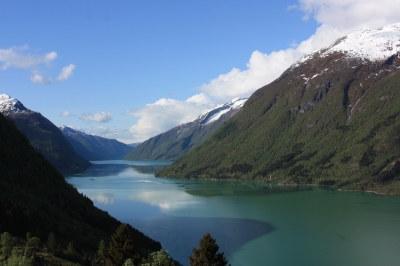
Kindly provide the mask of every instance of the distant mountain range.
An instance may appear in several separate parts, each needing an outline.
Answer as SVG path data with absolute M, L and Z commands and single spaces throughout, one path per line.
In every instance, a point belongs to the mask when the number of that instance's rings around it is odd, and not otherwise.
M 138 144 L 139 146 L 141 142 L 136 142 L 138 143 L 134 143 L 126 144 L 134 148 L 138 146 Z
M 126 160 L 175 160 L 181 157 L 191 150 L 199 145 L 209 138 L 216 130 L 232 117 L 238 113 L 247 99 L 241 98 L 237 98 L 228 103 L 219 106 L 203 114 L 196 119 L 194 121 L 182 124 L 164 133 L 160 134 L 141 143 L 124 158 Z
M 268 85 L 257 90 L 244 105 L 242 111 L 232 118 L 200 146 L 157 174 L 163 177 L 206 179 L 231 179 L 267 181 L 285 184 L 316 184 L 351 190 L 361 190 L 400 195 L 400 24 L 392 24 L 384 27 L 355 32 L 342 37 L 331 45 L 305 56 L 296 62 L 277 79 Z
M 133 148 L 132 146 L 125 144 L 114 139 L 109 139 L 93 135 L 90 135 L 80 131 L 71 128 L 66 126 L 61 126 L 59 128 L 64 136 L 69 142 L 77 153 L 87 160 L 110 160 L 123 159 Z
M 18 100 L 4 94 L 0 94 L 0 112 L 5 116 L 13 120 L 20 131 L 28 138 L 31 145 L 39 152 L 57 169 L 63 173 L 75 173 L 83 171 L 92 164 L 76 153 L 72 146 L 65 138 L 59 129 L 50 121 L 38 112 L 28 109 Z

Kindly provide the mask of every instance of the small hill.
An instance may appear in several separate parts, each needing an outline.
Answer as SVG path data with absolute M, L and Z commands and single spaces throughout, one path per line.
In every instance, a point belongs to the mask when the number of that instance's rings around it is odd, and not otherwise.
M 140 144 L 127 155 L 124 159 L 127 160 L 162 160 L 173 161 L 183 156 L 189 151 L 202 143 L 206 140 L 220 127 L 240 111 L 247 99 L 237 98 L 228 103 L 219 106 L 199 116 L 198 118 L 191 122 L 180 125 L 164 133 L 158 135 Z
M 30 145 L 28 139 L 22 134 L 11 120 L 0 113 L 0 223 L 2 232 L 8 232 L 14 236 L 25 238 L 26 233 L 30 232 L 45 241 L 52 231 L 60 242 L 72 241 L 81 249 L 95 252 L 101 239 L 108 240 L 121 223 L 106 212 L 94 207 L 93 202 L 88 198 L 79 193 L 73 186 L 67 183 L 62 175 L 38 152 Z M 131 228 L 135 241 L 135 245 L 143 250 L 161 250 L 160 243 L 149 238 L 134 228 Z
M 64 136 L 72 146 L 77 153 L 84 158 L 89 161 L 96 160 L 117 160 L 122 159 L 134 148 L 130 146 L 118 141 L 114 139 L 109 139 L 93 135 L 90 135 L 80 131 L 71 128 L 66 126 L 63 126 L 59 128 Z
M 287 184 L 309 184 L 326 185 L 338 188 L 374 191 L 383 193 L 400 195 L 400 24 L 393 24 L 385 27 L 355 32 L 342 37 L 331 45 L 302 58 L 285 71 L 278 79 L 256 91 L 245 104 L 241 112 L 231 119 L 204 143 L 170 166 L 157 173 L 158 176 L 180 178 L 208 179 L 212 178 L 223 179 L 257 180 Z
M 63 173 L 75 173 L 82 172 L 91 165 L 89 162 L 76 153 L 70 144 L 65 138 L 59 129 L 50 121 L 39 113 L 28 109 L 18 100 L 2 93 L 0 96 L 0 112 L 7 117 L 12 119 L 20 131 L 28 138 L 31 145 L 39 152 L 56 168 Z

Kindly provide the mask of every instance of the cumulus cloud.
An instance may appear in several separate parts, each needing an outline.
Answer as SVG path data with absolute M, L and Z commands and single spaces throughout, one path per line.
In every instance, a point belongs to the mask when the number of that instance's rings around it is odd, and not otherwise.
M 294 62 L 304 55 L 328 45 L 343 35 L 353 31 L 376 27 L 398 22 L 400 21 L 400 1 L 385 0 L 381 1 L 369 0 L 300 0 L 298 5 L 288 7 L 289 10 L 297 8 L 304 12 L 304 19 L 314 18 L 320 25 L 314 34 L 294 47 L 265 54 L 258 51 L 253 52 L 247 65 L 247 69 L 241 70 L 234 68 L 229 72 L 221 75 L 198 88 L 201 92 L 205 93 L 222 101 L 228 101 L 235 97 L 246 97 L 250 95 L 257 89 L 271 82 L 275 79 Z
M 72 114 L 67 110 L 65 111 L 60 114 L 60 115 L 64 117 L 69 117 L 76 116 Z
M 399 22 L 400 16 L 398 11 L 400 7 L 400 2 L 391 0 L 382 0 L 378 1 L 374 0 L 299 0 L 299 7 L 305 14 L 303 19 L 308 19 L 312 16 L 319 23 L 332 26 L 340 30 L 351 31 L 358 29 L 364 29 L 374 27 L 376 27 Z
M 215 105 L 208 96 L 204 94 L 197 94 L 184 101 L 182 101 L 171 99 L 161 99 L 152 104 L 148 104 L 141 108 L 134 110 L 127 111 L 126 114 L 133 116 L 139 117 L 139 121 L 128 130 L 133 134 L 135 141 L 144 141 L 151 137 L 164 132 L 180 124 L 194 120 L 201 113 L 213 107 Z
M 46 54 L 39 55 L 37 54 L 32 55 L 26 51 L 30 48 L 26 45 L 18 47 L 13 47 L 6 49 L 0 49 L 0 70 L 5 70 L 9 68 L 14 68 L 27 69 L 31 70 L 32 74 L 30 80 L 34 83 L 40 83 L 44 85 L 51 83 L 52 79 L 50 78 L 46 78 L 42 75 L 38 73 L 37 68 L 41 65 L 49 66 L 50 63 L 57 58 L 57 53 L 53 51 Z M 63 68 L 61 72 L 55 80 L 64 81 L 71 77 L 76 66 L 73 63 Z
M 71 64 L 63 68 L 62 69 L 61 73 L 58 75 L 57 80 L 62 81 L 64 81 L 70 78 L 73 74 L 73 70 L 74 70 L 76 66 L 73 64 Z
M 32 76 L 30 78 L 31 82 L 36 83 L 41 83 L 43 85 L 47 85 L 51 83 L 51 79 L 50 78 L 46 78 L 43 76 L 37 73 L 32 73 Z
M 24 52 L 30 48 L 27 45 L 19 47 L 12 47 L 8 49 L 0 49 L 0 63 L 3 63 L 0 67 L 1 71 L 11 67 L 18 68 L 23 68 L 27 69 L 32 68 L 42 63 L 49 63 L 57 57 L 57 53 L 53 51 L 49 53 L 42 55 L 34 55 L 24 54 Z
M 278 78 L 286 69 L 303 56 L 330 44 L 340 37 L 350 32 L 400 22 L 400 1 L 386 0 L 379 1 L 373 0 L 299 0 L 298 4 L 289 6 L 288 11 L 298 9 L 304 12 L 304 19 L 315 19 L 319 24 L 314 34 L 307 39 L 298 43 L 294 43 L 291 47 L 266 54 L 255 50 L 251 55 L 245 69 L 232 68 L 229 72 L 220 75 L 209 82 L 196 88 L 204 98 L 212 99 L 206 107 L 211 108 L 218 104 L 227 102 L 237 97 L 248 97 L 256 90 Z M 130 131 L 139 142 L 153 136 L 166 131 L 181 123 L 193 120 L 204 110 L 201 105 L 191 104 L 186 101 L 178 101 L 171 99 L 161 99 L 153 104 L 146 105 L 142 108 L 128 112 L 132 115 L 140 117 L 137 123 L 131 127 Z
M 101 123 L 106 123 L 112 120 L 111 114 L 109 111 L 107 112 L 102 111 L 93 115 L 90 113 L 85 113 L 79 118 L 81 119 L 86 123 L 90 123 L 94 122 Z

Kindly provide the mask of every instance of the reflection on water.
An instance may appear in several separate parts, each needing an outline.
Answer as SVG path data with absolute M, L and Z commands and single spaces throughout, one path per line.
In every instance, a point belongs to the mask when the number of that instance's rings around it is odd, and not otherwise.
M 99 203 L 106 204 L 113 204 L 114 202 L 114 196 L 113 194 L 105 193 L 101 193 L 99 194 L 89 194 L 85 196 L 89 197 L 92 201 L 95 201 Z
M 75 176 L 85 177 L 96 176 L 94 177 L 107 176 L 119 176 L 121 175 L 130 176 L 134 173 L 141 174 L 152 174 L 156 171 L 162 170 L 164 168 L 168 165 L 172 163 L 168 161 L 164 162 L 158 162 L 155 164 L 151 161 L 145 162 L 147 161 L 130 161 L 116 160 L 114 161 L 92 161 L 92 165 L 82 174 L 78 174 Z M 130 171 L 132 168 L 134 171 Z
M 237 181 L 219 181 L 201 180 L 193 183 L 181 184 L 178 186 L 185 188 L 185 192 L 191 195 L 198 196 L 220 196 L 239 195 L 244 196 L 248 195 L 250 196 L 271 194 L 282 193 L 289 193 L 313 190 L 314 189 L 321 189 L 320 187 L 306 186 L 300 186 L 280 185 L 268 183 L 259 182 Z
M 157 190 L 155 191 L 145 191 L 133 194 L 128 196 L 128 199 L 135 201 L 143 202 L 153 206 L 158 206 L 162 210 L 166 210 L 174 208 L 180 208 L 192 204 L 196 204 L 196 200 L 193 200 L 190 196 L 185 193 L 180 192 L 172 194 L 170 190 Z
M 198 246 L 199 239 L 208 231 L 215 237 L 219 246 L 233 266 L 242 265 L 396 265 L 400 259 L 400 198 L 396 197 L 380 196 L 358 192 L 342 192 L 327 188 L 304 186 L 279 186 L 266 183 L 163 179 L 154 177 L 153 173 L 171 162 L 131 161 L 96 161 L 83 175 L 67 177 L 67 181 L 94 201 L 95 205 L 123 222 L 128 222 L 147 235 L 161 242 L 173 257 L 186 265 L 192 248 Z

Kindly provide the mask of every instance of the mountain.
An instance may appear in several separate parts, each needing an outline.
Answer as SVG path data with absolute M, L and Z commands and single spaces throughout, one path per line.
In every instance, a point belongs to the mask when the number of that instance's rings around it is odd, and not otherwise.
M 137 143 L 132 143 L 126 145 L 130 146 L 134 148 L 138 146 L 141 142 L 135 142 Z
M 55 234 L 61 249 L 66 247 L 67 241 L 73 241 L 79 248 L 93 253 L 97 251 L 100 240 L 109 240 L 112 233 L 122 224 L 106 212 L 96 208 L 91 200 L 79 192 L 71 185 L 66 182 L 62 174 L 55 169 L 46 159 L 31 146 L 27 138 L 20 132 L 11 119 L 0 114 L 0 215 L 1 233 L 8 232 L 14 236 L 25 238 L 28 231 L 45 241 L 51 232 Z M 144 250 L 160 250 L 161 246 L 159 242 L 152 240 L 136 229 L 131 228 L 136 246 Z
M 331 45 L 305 56 L 296 62 L 277 79 L 254 93 L 245 104 L 241 112 L 231 119 L 204 143 L 156 175 L 164 177 L 206 179 L 233 179 L 266 181 L 287 184 L 310 184 L 325 185 L 348 190 L 363 190 L 400 195 L 400 24 L 392 24 L 384 27 L 351 33 L 339 39 Z
M 72 146 L 77 153 L 81 156 L 87 160 L 116 160 L 124 158 L 132 149 L 132 147 L 114 139 L 109 139 L 97 136 L 87 134 L 77 130 L 64 126 L 59 127 L 59 128 L 64 136 Z
M 89 162 L 77 154 L 58 128 L 46 118 L 39 113 L 28 109 L 18 100 L 4 94 L 0 94 L 0 112 L 7 117 L 12 119 L 20 131 L 24 133 L 29 140 L 30 144 L 48 160 L 55 167 L 60 171 L 64 173 L 72 173 L 84 171 L 90 164 Z
M 140 144 L 127 155 L 124 159 L 127 160 L 168 160 L 172 161 L 181 157 L 189 151 L 205 141 L 221 126 L 238 112 L 246 101 L 248 99 L 238 98 L 228 103 L 219 106 L 199 116 L 198 118 L 191 122 L 182 124 L 164 133 L 158 135 Z

